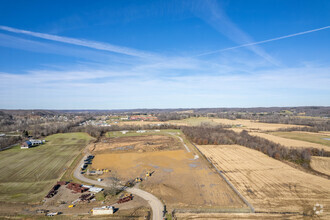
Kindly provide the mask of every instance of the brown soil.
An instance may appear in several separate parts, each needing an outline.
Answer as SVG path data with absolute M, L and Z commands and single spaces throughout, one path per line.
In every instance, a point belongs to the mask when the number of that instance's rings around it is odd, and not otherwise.
M 162 135 L 147 135 L 143 136 L 120 137 L 116 138 L 104 138 L 99 142 L 90 146 L 89 150 L 94 153 L 109 153 L 136 152 L 148 152 L 166 150 L 173 150 L 181 148 L 180 143 L 176 138 L 168 136 Z
M 138 152 L 120 153 L 96 154 L 91 167 L 102 169 L 104 168 L 112 170 L 107 176 L 117 177 L 123 180 L 135 179 L 137 177 L 141 177 L 144 179 L 140 186 L 145 190 L 153 194 L 165 202 L 168 208 L 202 207 L 229 208 L 247 208 L 239 198 L 216 172 L 210 169 L 203 159 L 194 159 L 194 154 L 185 152 L 181 147 L 181 150 L 160 151 L 139 153 Z M 154 171 L 153 175 L 145 179 L 145 175 L 146 171 Z

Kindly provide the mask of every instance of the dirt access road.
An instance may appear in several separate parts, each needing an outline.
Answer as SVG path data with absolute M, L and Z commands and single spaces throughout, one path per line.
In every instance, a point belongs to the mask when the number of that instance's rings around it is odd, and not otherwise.
M 145 191 L 135 187 L 131 188 L 126 188 L 126 192 L 127 191 L 140 197 L 146 200 L 150 206 L 152 210 L 153 216 L 153 220 L 161 220 L 163 215 L 163 205 L 161 201 L 158 198 L 151 194 Z M 90 179 L 82 175 L 80 169 L 81 166 L 84 162 L 84 158 L 83 158 L 76 168 L 74 172 L 74 177 L 84 182 L 94 185 L 98 185 L 106 187 L 108 186 L 106 182 L 99 182 L 95 180 Z

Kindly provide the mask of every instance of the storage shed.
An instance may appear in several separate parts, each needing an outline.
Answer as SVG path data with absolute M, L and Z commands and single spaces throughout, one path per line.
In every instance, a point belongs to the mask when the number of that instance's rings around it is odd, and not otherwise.
M 114 213 L 114 209 L 113 206 L 102 206 L 104 207 L 93 208 L 92 211 L 93 215 L 107 215 L 112 214 Z

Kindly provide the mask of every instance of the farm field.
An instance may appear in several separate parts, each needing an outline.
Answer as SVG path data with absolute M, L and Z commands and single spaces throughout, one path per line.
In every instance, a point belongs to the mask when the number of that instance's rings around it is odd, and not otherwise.
M 257 213 L 176 213 L 175 216 L 178 220 L 190 220 L 194 219 L 202 220 L 206 220 L 227 219 L 242 219 L 253 220 L 258 219 L 262 220 L 267 219 L 301 219 L 301 216 L 300 216 L 296 214 L 277 214 Z
M 173 124 L 179 125 L 196 126 L 201 125 L 201 123 L 209 123 L 213 125 L 216 125 L 216 122 L 212 121 L 214 120 L 206 117 L 190 117 L 192 118 L 188 118 L 180 120 L 172 120 L 168 121 L 168 123 Z
M 233 120 L 227 119 L 215 118 L 200 117 L 196 118 L 189 118 L 181 120 L 173 120 L 168 122 L 172 124 L 197 126 L 201 124 L 202 123 L 209 123 L 212 125 L 223 124 L 232 126 L 232 129 L 235 130 L 240 131 L 244 129 L 254 131 L 273 131 L 277 130 L 281 128 L 300 127 L 302 127 L 298 125 L 280 124 L 267 123 L 263 123 L 255 121 L 240 119 Z
M 311 142 L 293 139 L 272 135 L 276 133 L 269 133 L 271 134 L 266 133 L 256 132 L 249 132 L 250 135 L 256 136 L 267 139 L 270 141 L 280 144 L 287 147 L 295 147 L 312 148 L 323 149 L 329 151 L 330 151 L 330 147 L 329 146 Z M 302 136 L 305 134 L 301 133 L 299 134 Z
M 311 160 L 311 167 L 315 170 L 328 175 L 330 176 L 330 158 L 328 157 L 319 157 L 313 156 Z
M 87 133 L 67 133 L 63 134 L 57 134 L 49 136 L 46 138 L 46 144 L 28 149 L 21 149 L 17 147 L 0 152 L 0 201 L 13 202 L 39 202 L 45 196 L 56 180 L 58 180 L 75 158 L 92 138 Z
M 324 209 L 323 215 L 329 217 L 330 213 L 330 180 L 295 169 L 288 165 L 279 161 L 269 157 L 260 152 L 242 146 L 234 145 L 200 145 L 198 147 L 214 164 L 231 182 L 237 189 L 254 207 L 257 212 L 288 212 L 311 213 L 314 205 L 318 203 L 323 205 Z
M 211 170 L 205 160 L 201 159 L 191 152 L 188 153 L 176 137 L 169 136 L 165 138 L 171 138 L 172 145 L 166 145 L 166 139 L 162 139 L 163 148 L 156 147 L 158 139 L 149 139 L 156 136 L 145 136 L 125 137 L 115 138 L 115 142 L 109 144 L 109 149 L 123 147 L 123 143 L 128 144 L 128 140 L 136 142 L 128 146 L 134 146 L 128 152 L 120 150 L 114 151 L 99 151 L 97 146 L 93 152 L 95 156 L 91 169 L 111 169 L 110 173 L 104 175 L 102 178 L 115 177 L 123 181 L 134 179 L 137 177 L 145 178 L 146 171 L 154 171 L 151 177 L 149 177 L 141 183 L 141 188 L 151 193 L 165 202 L 168 208 L 218 208 L 228 210 L 248 211 L 248 209 L 241 200 L 215 171 Z M 140 149 L 153 147 L 154 149 L 141 151 Z M 147 141 L 150 145 L 144 145 Z M 105 144 L 101 146 L 104 148 Z
M 272 134 L 276 136 L 297 140 L 324 145 L 330 147 L 330 136 L 326 133 L 321 134 L 317 133 L 307 132 L 297 132 L 293 131 L 291 132 L 273 132 Z
M 296 125 L 284 124 L 264 123 L 259 122 L 255 121 L 240 119 L 233 120 L 225 119 L 213 119 L 214 122 L 229 125 L 234 125 L 232 126 L 238 125 L 242 125 L 242 127 L 237 127 L 238 129 L 242 129 L 242 128 L 253 131 L 273 131 L 277 130 L 281 128 L 302 127 L 303 126 Z
M 110 124 L 114 124 L 119 126 L 124 125 L 147 125 L 151 124 L 155 125 L 162 124 L 167 124 L 167 122 L 155 121 L 119 121 L 116 123 L 111 122 Z

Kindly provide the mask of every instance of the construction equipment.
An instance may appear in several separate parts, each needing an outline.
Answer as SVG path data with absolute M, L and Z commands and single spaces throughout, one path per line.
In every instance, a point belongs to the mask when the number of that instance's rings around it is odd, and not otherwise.
M 142 182 L 142 178 L 137 177 L 135 180 L 136 183 L 141 182 Z
M 71 190 L 72 190 L 73 193 L 82 193 L 88 190 L 88 188 L 84 187 L 83 188 L 80 184 L 76 183 L 70 183 L 65 187 L 67 188 Z
M 133 196 L 131 195 L 126 197 L 125 197 L 118 200 L 117 202 L 118 204 L 122 203 L 127 202 L 133 199 Z
M 134 184 L 132 180 L 131 181 L 127 181 L 125 184 L 125 187 L 130 187 L 134 186 Z
M 91 200 L 95 197 L 94 194 L 89 194 L 91 193 L 87 194 L 84 194 L 79 197 L 79 198 L 81 201 L 85 201 L 89 202 Z
M 76 206 L 72 204 L 68 206 L 68 208 L 72 208 Z
M 55 212 L 51 213 L 47 213 L 46 216 L 55 216 L 59 214 L 58 212 Z
M 124 197 L 128 197 L 133 195 L 129 193 L 125 193 Z
M 59 184 L 55 184 L 53 187 L 48 193 L 45 198 L 51 198 L 57 194 L 58 190 L 59 189 L 61 185 Z
M 151 172 L 149 170 L 148 172 L 147 170 L 146 177 L 150 177 L 151 176 Z

